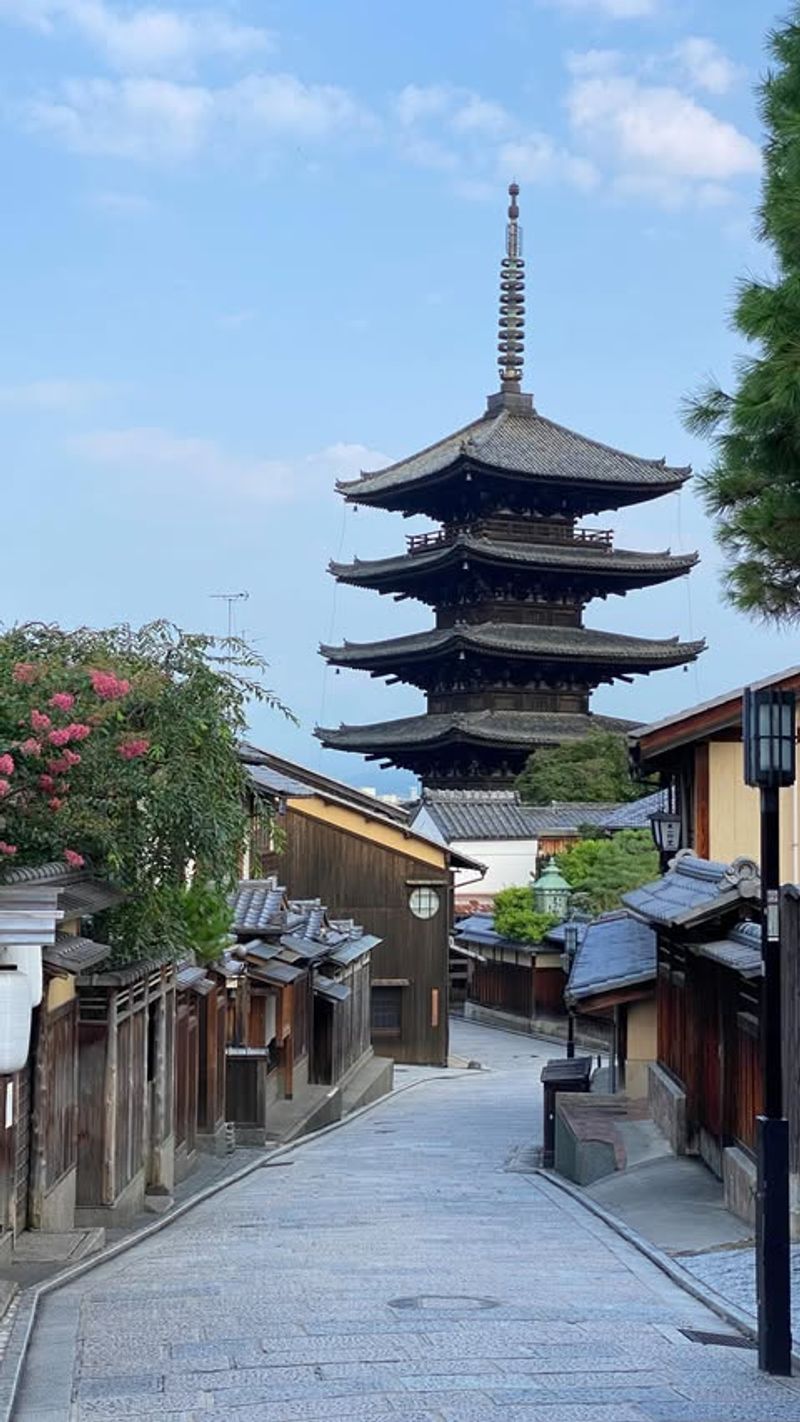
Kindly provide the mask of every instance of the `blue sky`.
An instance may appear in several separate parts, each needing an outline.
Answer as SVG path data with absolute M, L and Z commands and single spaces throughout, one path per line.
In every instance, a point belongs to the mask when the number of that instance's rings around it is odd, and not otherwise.
M 708 453 L 681 428 L 679 402 L 710 370 L 725 383 L 741 346 L 726 323 L 736 279 L 769 266 L 752 235 L 761 139 L 754 86 L 764 66 L 763 31 L 781 15 L 771 5 L 685 0 L 460 0 L 458 5 L 417 0 L 172 1 L 0 0 L 2 222 L 0 226 L 0 413 L 4 474 L 4 620 L 43 619 L 69 625 L 168 617 L 187 627 L 224 630 L 225 608 L 211 594 L 248 590 L 236 618 L 270 661 L 273 683 L 301 719 L 298 730 L 257 713 L 253 734 L 277 750 L 361 784 L 404 789 L 409 780 L 318 749 L 312 725 L 414 714 L 419 694 L 356 674 L 326 672 L 316 650 L 320 640 L 364 640 L 429 625 L 426 609 L 335 586 L 325 570 L 329 558 L 397 551 L 413 526 L 396 516 L 342 508 L 334 479 L 406 454 L 478 416 L 493 388 L 497 286 L 507 181 L 519 179 L 528 276 L 527 387 L 543 413 L 610 444 L 702 469 Z M 706 636 L 710 648 L 697 666 L 601 691 L 595 709 L 646 720 L 799 660 L 794 635 L 762 630 L 722 604 L 712 530 L 689 489 L 678 497 L 602 519 L 627 546 L 700 550 L 704 562 L 688 581 L 591 606 L 588 623 L 644 635 Z

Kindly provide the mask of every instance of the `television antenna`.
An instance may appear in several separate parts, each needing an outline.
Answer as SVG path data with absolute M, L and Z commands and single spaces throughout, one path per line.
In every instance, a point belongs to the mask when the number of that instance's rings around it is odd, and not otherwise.
M 235 622 L 234 604 L 248 601 L 250 595 L 248 591 L 214 594 L 208 595 L 214 600 L 224 601 L 227 605 L 227 641 L 230 643 L 234 636 Z

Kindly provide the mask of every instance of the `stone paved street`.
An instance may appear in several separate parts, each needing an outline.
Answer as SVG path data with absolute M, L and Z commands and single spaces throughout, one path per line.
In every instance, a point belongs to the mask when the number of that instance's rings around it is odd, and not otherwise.
M 42 1308 L 16 1414 L 20 1422 L 108 1422 L 119 1418 L 199 1419 L 215 1416 L 245 1422 L 559 1422 L 710 1422 L 714 1419 L 800 1419 L 800 1386 L 759 1377 L 752 1350 L 689 1342 L 680 1329 L 730 1331 L 596 1218 L 539 1177 L 508 1167 L 540 1132 L 539 1070 L 552 1048 L 532 1039 L 455 1023 L 453 1051 L 491 1066 L 484 1072 L 436 1073 L 338 1130 L 294 1149 L 283 1164 L 257 1171 L 131 1252 L 52 1296 Z

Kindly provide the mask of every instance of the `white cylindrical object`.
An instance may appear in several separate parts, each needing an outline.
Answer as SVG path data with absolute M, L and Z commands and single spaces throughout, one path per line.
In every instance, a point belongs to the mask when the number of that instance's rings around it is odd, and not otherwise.
M 12 945 L 0 950 L 0 969 L 5 965 L 13 965 L 27 977 L 31 999 L 31 1006 L 36 1007 L 42 1002 L 43 988 L 42 949 L 38 944 Z
M 31 1003 L 30 986 L 25 973 L 18 970 L 6 968 L 0 970 L 0 1075 L 10 1075 L 23 1069 L 28 1059 L 31 1023 Z

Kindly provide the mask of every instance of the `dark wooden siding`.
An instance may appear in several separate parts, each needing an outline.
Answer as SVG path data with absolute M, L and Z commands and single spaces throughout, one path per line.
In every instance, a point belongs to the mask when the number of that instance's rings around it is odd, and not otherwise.
M 533 988 L 534 970 L 530 962 L 523 966 L 502 962 L 489 961 L 475 964 L 468 995 L 471 1000 L 484 1007 L 502 1010 L 527 1018 L 532 1016 L 534 1003 Z
M 565 982 L 564 972 L 558 967 L 541 968 L 537 967 L 534 974 L 535 1013 L 563 1014 L 565 1010 L 563 994 Z
M 195 993 L 182 992 L 177 994 L 175 1025 L 175 1116 L 174 1126 L 176 1146 L 184 1145 L 187 1155 L 191 1155 L 196 1148 L 197 1117 L 197 1097 L 199 1058 L 198 1039 L 198 999 Z
M 277 873 L 293 897 L 320 897 L 333 914 L 353 918 L 384 941 L 372 954 L 372 979 L 405 980 L 402 1037 L 389 1043 L 376 1039 L 374 1046 L 399 1060 L 442 1065 L 447 1059 L 447 992 L 450 910 L 449 877 L 445 871 L 290 808 L 283 820 L 286 842 L 284 852 L 265 861 L 264 870 Z M 443 903 L 433 920 L 416 920 L 408 906 L 410 887 L 414 881 L 437 885 Z M 439 991 L 438 1024 L 434 1026 L 434 989 Z
M 71 1001 L 49 1015 L 47 1027 L 47 1057 L 45 1069 L 47 1088 L 45 1101 L 41 1103 L 44 1132 L 45 1189 L 49 1190 L 60 1178 L 76 1165 L 77 1155 L 77 1001 Z
M 224 981 L 220 978 L 215 980 L 214 990 L 199 1001 L 198 1129 L 212 1135 L 225 1120 L 225 1048 L 227 1005 L 227 995 Z

